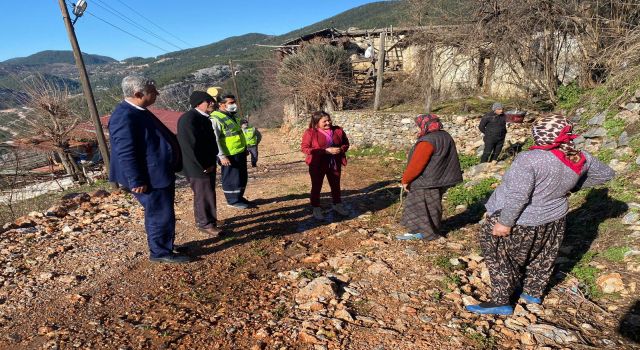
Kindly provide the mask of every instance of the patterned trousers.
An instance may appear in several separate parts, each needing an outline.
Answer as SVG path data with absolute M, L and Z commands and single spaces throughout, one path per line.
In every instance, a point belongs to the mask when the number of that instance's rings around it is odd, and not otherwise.
M 428 188 L 424 189 L 418 188 L 414 189 L 410 187 L 405 203 L 401 224 L 411 233 L 423 233 L 429 239 L 435 239 L 440 237 L 440 228 L 442 220 L 442 198 L 447 188 Z
M 536 298 L 541 298 L 550 278 L 558 252 L 564 236 L 566 224 L 566 217 L 549 223 L 537 226 L 523 226 L 515 225 L 507 237 L 497 237 L 492 235 L 493 228 L 499 217 L 499 211 L 491 216 L 487 218 L 481 229 L 480 243 L 490 275 L 492 288 L 491 301 L 498 304 L 504 305 L 509 303 L 516 287 L 522 283 L 524 292 Z

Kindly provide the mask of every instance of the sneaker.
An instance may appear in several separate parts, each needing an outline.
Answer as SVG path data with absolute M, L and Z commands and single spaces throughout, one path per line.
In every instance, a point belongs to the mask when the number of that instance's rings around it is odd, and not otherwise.
M 469 311 L 478 314 L 504 315 L 512 315 L 514 310 L 511 305 L 499 305 L 492 303 L 482 303 L 477 305 L 468 305 L 464 307 Z
M 318 220 L 323 220 L 324 218 L 324 216 L 323 211 L 321 207 L 313 207 L 313 217 Z
M 227 205 L 227 206 L 232 207 L 238 209 L 248 209 L 249 207 L 250 206 L 246 203 L 242 202 L 236 202 L 238 203 L 228 204 Z
M 527 294 L 523 292 L 523 293 L 520 294 L 519 298 L 524 300 L 526 303 L 533 304 L 542 304 L 542 302 L 541 298 L 537 298 Z
M 420 233 L 405 233 L 403 234 L 395 236 L 396 240 L 403 240 L 401 241 L 408 240 L 420 240 L 425 239 L 425 238 L 424 234 Z
M 342 203 L 332 204 L 332 209 L 339 214 L 343 216 L 349 216 L 349 212 L 344 206 Z

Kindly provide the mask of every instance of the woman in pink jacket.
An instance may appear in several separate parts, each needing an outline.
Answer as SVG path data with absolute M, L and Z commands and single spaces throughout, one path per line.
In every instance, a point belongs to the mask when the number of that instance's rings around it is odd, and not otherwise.
M 320 204 L 320 195 L 325 175 L 327 177 L 331 190 L 333 204 L 332 209 L 342 216 L 348 216 L 349 212 L 342 204 L 340 185 L 341 167 L 347 164 L 346 156 L 345 154 L 349 147 L 349 143 L 347 137 L 342 128 L 333 125 L 329 114 L 323 111 L 320 111 L 312 113 L 308 128 L 304 133 L 301 144 L 301 151 L 307 155 L 305 161 L 309 167 L 309 172 L 311 179 L 311 203 L 313 210 L 313 216 L 319 220 L 325 219 Z

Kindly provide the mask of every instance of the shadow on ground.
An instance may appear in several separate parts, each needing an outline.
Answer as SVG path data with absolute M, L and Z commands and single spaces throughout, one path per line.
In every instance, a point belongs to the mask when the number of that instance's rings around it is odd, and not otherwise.
M 569 212 L 567 216 L 567 227 L 564 240 L 559 251 L 568 253 L 569 262 L 558 265 L 559 275 L 564 276 L 560 280 L 556 280 L 551 283 L 549 289 L 561 282 L 566 278 L 567 274 L 571 272 L 581 259 L 590 249 L 592 244 L 599 234 L 599 228 L 606 220 L 618 217 L 625 213 L 628 209 L 627 204 L 623 202 L 610 197 L 607 188 L 594 188 L 589 190 L 584 203 L 579 207 Z
M 636 343 L 640 344 L 640 300 L 637 300 L 631 307 L 619 323 L 618 332 L 620 334 L 624 337 Z
M 332 223 L 347 220 L 357 216 L 367 211 L 375 212 L 386 208 L 397 202 L 399 194 L 399 188 L 391 185 L 397 182 L 390 180 L 379 182 L 358 190 L 346 190 L 341 192 L 346 206 L 350 212 L 350 216 L 344 217 L 336 214 L 332 211 L 327 211 L 325 220 L 317 220 L 312 218 L 309 203 L 290 205 L 286 203 L 309 198 L 309 193 L 297 193 L 266 199 L 260 199 L 253 201 L 258 205 L 269 203 L 283 202 L 282 206 L 273 209 L 262 211 L 258 209 L 242 211 L 240 215 L 225 220 L 224 229 L 230 233 L 223 236 L 221 243 L 213 245 L 220 239 L 214 238 L 189 242 L 184 245 L 190 247 L 190 254 L 196 257 L 212 254 L 236 245 L 275 236 L 280 237 L 302 232 Z

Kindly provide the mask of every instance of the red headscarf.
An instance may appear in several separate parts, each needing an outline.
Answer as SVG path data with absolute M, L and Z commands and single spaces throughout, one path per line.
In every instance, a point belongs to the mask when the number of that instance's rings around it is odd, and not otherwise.
M 566 118 L 560 115 L 552 115 L 536 120 L 532 128 L 532 132 L 535 144 L 529 149 L 537 149 L 550 151 L 561 161 L 579 175 L 580 175 L 586 159 L 583 153 L 575 148 L 573 140 L 579 136 L 571 133 L 573 126 Z
M 434 114 L 421 114 L 416 117 L 415 121 L 416 125 L 420 128 L 420 132 L 418 138 L 423 136 L 428 133 L 437 131 L 442 129 L 443 125 L 440 121 L 438 116 Z

